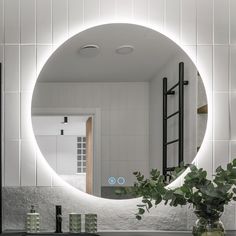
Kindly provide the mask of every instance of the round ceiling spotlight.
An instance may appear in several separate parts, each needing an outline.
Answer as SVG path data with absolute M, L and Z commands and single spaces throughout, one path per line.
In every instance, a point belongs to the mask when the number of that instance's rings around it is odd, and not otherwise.
M 132 53 L 134 51 L 134 47 L 131 45 L 123 45 L 117 48 L 116 49 L 116 53 L 122 55 L 126 55 Z
M 79 50 L 79 54 L 84 57 L 87 57 L 88 58 L 97 56 L 99 54 L 100 48 L 98 45 L 92 44 L 86 44 L 88 45 L 81 46 Z

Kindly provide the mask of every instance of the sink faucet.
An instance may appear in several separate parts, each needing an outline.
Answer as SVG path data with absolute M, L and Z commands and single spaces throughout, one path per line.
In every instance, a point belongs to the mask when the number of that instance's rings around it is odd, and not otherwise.
M 62 209 L 61 205 L 56 205 L 56 229 L 55 233 L 62 233 Z

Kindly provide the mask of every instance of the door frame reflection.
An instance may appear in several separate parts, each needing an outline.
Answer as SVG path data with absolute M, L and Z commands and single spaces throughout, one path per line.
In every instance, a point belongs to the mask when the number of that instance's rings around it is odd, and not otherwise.
M 92 188 L 92 192 L 94 196 L 101 197 L 101 185 L 102 187 L 101 178 L 101 109 L 99 108 L 33 108 L 32 106 L 31 115 L 34 116 L 66 116 L 64 115 L 71 116 L 91 116 L 93 120 L 93 166 L 96 166 L 96 168 L 93 168 L 93 176 L 92 181 L 93 185 Z M 45 157 L 43 158 L 47 161 Z

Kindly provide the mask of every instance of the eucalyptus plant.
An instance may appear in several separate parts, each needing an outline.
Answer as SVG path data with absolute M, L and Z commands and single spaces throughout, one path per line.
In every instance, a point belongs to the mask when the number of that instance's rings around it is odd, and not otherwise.
M 189 165 L 190 170 L 184 178 L 184 184 L 173 189 L 167 188 L 164 176 L 156 169 L 151 170 L 149 178 L 145 178 L 140 172 L 133 172 L 137 180 L 132 188 L 133 194 L 142 198 L 142 204 L 137 205 L 139 210 L 136 214 L 136 219 L 141 220 L 144 213 L 154 206 L 158 206 L 163 200 L 165 205 L 169 204 L 169 205 L 174 207 L 189 204 L 193 206 L 193 208 L 201 213 L 203 218 L 211 217 L 212 218 L 216 212 L 224 212 L 224 206 L 228 204 L 232 200 L 236 201 L 236 158 L 233 161 L 229 163 L 225 169 L 220 166 L 216 169 L 212 180 L 207 178 L 207 172 L 201 168 L 197 168 L 194 164 Z M 178 173 L 182 173 L 181 167 Z

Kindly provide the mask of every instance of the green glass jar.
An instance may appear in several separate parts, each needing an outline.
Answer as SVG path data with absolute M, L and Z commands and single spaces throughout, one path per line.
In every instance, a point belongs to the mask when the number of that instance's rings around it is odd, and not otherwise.
M 220 219 L 222 212 L 218 211 L 213 209 L 214 210 L 207 208 L 209 209 L 199 210 L 195 210 L 194 212 L 196 215 L 198 219 L 193 227 L 193 231 L 192 232 L 194 236 L 224 236 L 225 234 L 224 226 Z
M 69 232 L 72 233 L 81 233 L 81 214 L 75 213 L 70 213 L 69 216 Z
M 35 233 L 39 232 L 40 217 L 39 213 L 36 213 L 33 205 L 32 204 L 31 209 L 29 213 L 27 213 L 26 222 L 26 229 L 27 233 Z
M 96 233 L 97 231 L 97 214 L 85 214 L 85 232 L 88 233 Z

